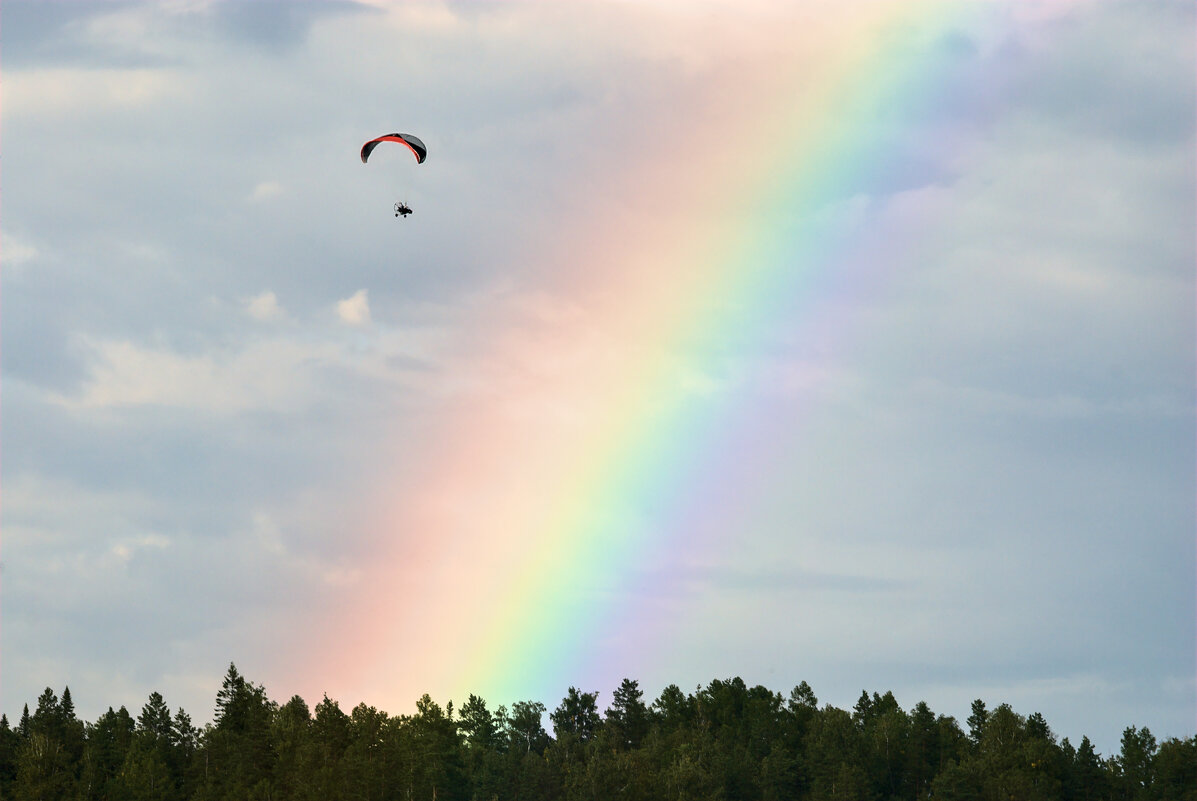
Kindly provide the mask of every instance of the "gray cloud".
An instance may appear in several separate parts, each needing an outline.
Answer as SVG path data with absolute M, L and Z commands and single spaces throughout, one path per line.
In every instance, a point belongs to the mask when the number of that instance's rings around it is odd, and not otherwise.
M 1169 2 L 1116 3 L 1103 15 L 1074 14 L 1059 20 L 1024 45 L 1032 51 L 1027 60 L 1037 68 L 1023 78 L 1030 108 L 1052 120 L 1054 125 L 1066 124 L 1075 134 L 1091 138 L 1112 138 L 1122 146 L 1147 147 L 1162 144 L 1183 145 L 1192 140 L 1196 116 L 1193 97 L 1179 96 L 1170 90 L 1178 76 L 1194 72 L 1194 54 L 1185 37 L 1196 21 L 1193 7 Z M 1109 45 L 1115 38 L 1119 43 L 1117 49 Z
M 9 27 L 21 35 L 6 37 L 5 60 L 10 68 L 69 66 L 88 68 L 157 68 L 180 65 L 188 57 L 161 46 L 161 39 L 189 42 L 219 39 L 230 44 L 250 48 L 266 48 L 279 53 L 301 46 L 312 26 L 322 20 L 350 15 L 377 12 L 371 6 L 351 1 L 325 0 L 295 4 L 283 3 L 249 3 L 226 0 L 162 6 L 156 15 L 144 15 L 145 5 L 135 0 L 108 0 L 85 4 L 46 3 L 35 0 L 14 0 L 5 7 Z
M 586 261 L 561 246 L 578 216 L 624 205 L 630 187 L 611 164 L 620 145 L 668 154 L 685 134 L 677 120 L 718 118 L 701 103 L 708 86 L 734 111 L 735 92 L 716 83 L 739 29 L 729 23 L 724 49 L 688 53 L 681 34 L 662 42 L 623 6 L 408 4 L 389 13 L 348 4 L 200 3 L 175 13 L 156 4 L 5 3 L 4 652 L 37 656 L 5 661 L 4 709 L 10 714 L 47 684 L 70 684 L 83 715 L 160 690 L 203 720 L 229 658 L 265 683 L 300 646 L 292 635 L 343 612 L 341 592 L 378 536 L 367 500 L 410 492 L 443 409 L 497 389 L 520 365 L 466 363 L 476 321 L 528 302 L 527 336 L 552 335 L 559 294 Z M 844 234 L 834 267 L 802 287 L 778 286 L 776 328 L 752 327 L 679 348 L 711 349 L 694 415 L 710 425 L 684 461 L 692 495 L 643 492 L 618 511 L 648 530 L 682 519 L 664 558 L 646 558 L 624 585 L 595 587 L 677 624 L 658 635 L 681 656 L 668 667 L 644 662 L 644 642 L 605 631 L 600 640 L 647 689 L 735 674 L 781 689 L 808 679 L 823 700 L 849 706 L 864 686 L 963 717 L 973 696 L 1043 711 L 1063 736 L 1090 735 L 1108 754 L 1123 725 L 1149 725 L 1159 735 L 1191 733 L 1193 653 L 1194 313 L 1193 9 L 1178 4 L 1083 4 L 1038 21 L 999 7 L 975 23 L 896 31 L 897 45 L 925 54 L 939 93 L 868 109 L 889 160 L 839 188 L 825 219 L 793 227 L 805 235 L 831 220 Z M 356 161 L 362 136 L 410 124 L 431 145 L 428 163 Z M 335 304 L 367 288 L 370 325 L 343 326 Z M 723 561 L 668 563 L 688 544 Z M 413 221 L 389 219 L 397 193 L 417 207 Z M 248 303 L 269 293 L 282 313 L 252 315 Z
M 111 66 L 162 66 L 163 60 L 108 49 L 95 42 L 88 42 L 82 33 L 90 23 L 109 15 L 138 7 L 137 1 L 81 4 L 47 3 L 30 0 L 15 0 L 6 5 L 5 18 L 10 31 L 18 31 L 19 35 L 5 37 L 5 61 L 10 69 L 44 65 Z

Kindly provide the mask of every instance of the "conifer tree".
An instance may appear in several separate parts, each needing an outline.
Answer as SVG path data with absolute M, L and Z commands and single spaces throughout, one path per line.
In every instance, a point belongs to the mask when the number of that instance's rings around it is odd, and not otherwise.
M 1197 736 L 1186 739 L 1169 738 L 1160 744 L 1153 761 L 1152 795 L 1161 801 L 1197 801 Z
M 217 697 L 215 719 L 204 739 L 206 761 L 204 781 L 206 794 L 213 798 L 265 796 L 270 794 L 270 782 L 274 766 L 274 753 L 270 735 L 270 724 L 274 714 L 273 706 L 266 696 L 264 688 L 247 681 L 231 662 Z
M 606 710 L 606 724 L 612 728 L 615 743 L 622 749 L 633 749 L 638 748 L 648 732 L 650 721 L 649 711 L 643 700 L 643 695 L 637 681 L 625 678 L 614 692 L 612 705 Z
M 28 801 L 64 801 L 78 795 L 74 772 L 80 763 L 71 760 L 67 752 L 66 737 L 68 726 L 58 698 L 48 686 L 39 697 L 37 707 L 28 724 L 28 737 L 24 740 L 18 758 L 18 773 L 19 797 Z
M 1148 728 L 1126 728 L 1118 755 L 1103 760 L 1086 736 L 1076 748 L 1066 739 L 1059 743 L 1043 714 L 1020 715 L 1005 703 L 989 711 L 981 700 L 973 703 L 967 736 L 951 717 L 937 715 L 922 701 L 905 713 L 891 693 L 863 692 L 853 709 L 823 708 L 805 682 L 792 689 L 788 699 L 762 686 L 748 687 L 741 678 L 717 679 L 687 695 L 671 684 L 648 709 L 636 681 L 622 681 L 603 720 L 597 714 L 597 694 L 571 689 L 551 716 L 556 740 L 544 732 L 545 705 L 529 700 L 491 711 L 482 697 L 470 695 L 457 718 L 451 702 L 442 707 L 424 695 L 412 716 L 393 717 L 361 702 L 347 715 L 327 695 L 312 713 L 298 695 L 280 708 L 231 665 L 217 696 L 215 720 L 201 735 L 181 708 L 173 717 L 159 692 L 152 693 L 135 720 L 124 707 L 109 709 L 92 724 L 78 720 L 69 688 L 59 698 L 48 687 L 15 728 L 0 714 L 0 801 L 385 801 L 392 799 L 563 801 L 694 799 L 761 801 L 1010 801 L 1197 801 L 1197 737 L 1157 742 Z M 71 737 L 83 743 L 80 754 L 72 753 Z
M 131 747 L 136 724 L 123 705 L 117 712 L 111 707 L 92 724 L 87 727 L 85 762 L 83 772 L 84 797 L 91 799 L 117 799 L 127 795 L 120 777 L 121 771 Z
M 1073 801 L 1095 801 L 1109 797 L 1109 777 L 1105 763 L 1095 751 L 1088 737 L 1084 736 L 1069 764 L 1064 789 L 1065 796 Z
M 11 798 L 13 786 L 17 776 L 17 763 L 21 740 L 20 735 L 12 729 L 6 715 L 0 715 L 0 799 Z
M 1157 746 L 1156 739 L 1147 727 L 1140 729 L 1132 726 L 1124 730 L 1121 741 L 1121 750 L 1115 761 L 1116 773 L 1122 797 L 1128 801 L 1142 801 L 1148 798 L 1153 776 L 1154 759 Z
M 190 716 L 180 706 L 171 720 L 169 740 L 171 744 L 171 753 L 168 764 L 178 788 L 178 795 L 184 799 L 189 799 L 199 785 L 200 767 L 197 761 L 200 742 L 200 732 L 192 723 Z
M 988 713 L 984 701 L 980 699 L 975 699 L 971 705 L 971 714 L 967 720 L 967 724 L 969 728 L 969 736 L 975 747 L 980 744 L 988 718 Z
M 498 726 L 494 716 L 488 709 L 485 701 L 476 695 L 470 694 L 460 710 L 459 728 L 465 737 L 467 743 L 471 748 L 480 750 L 494 747 L 498 737 Z
M 652 709 L 663 731 L 670 732 L 690 725 L 694 717 L 694 699 L 684 694 L 676 684 L 670 684 L 663 689 L 659 697 L 653 702 Z

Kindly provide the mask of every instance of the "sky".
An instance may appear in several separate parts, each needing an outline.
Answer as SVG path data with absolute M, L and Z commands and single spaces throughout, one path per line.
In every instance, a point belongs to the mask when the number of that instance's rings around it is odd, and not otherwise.
M 68 687 L 85 720 L 123 703 L 136 714 L 152 691 L 206 723 L 229 662 L 281 703 L 296 694 L 407 714 L 417 699 L 560 702 L 569 686 L 598 693 L 602 710 L 623 677 L 637 679 L 647 697 L 736 675 L 784 694 L 806 680 L 822 702 L 850 709 L 863 689 L 965 720 L 972 698 L 1044 715 L 1057 735 L 1115 754 L 1124 727 L 1148 726 L 1159 739 L 1197 731 L 1197 337 L 1194 5 L 1183 2 L 444 2 L 5 2 L 0 20 L 0 280 L 1 296 L 0 709 L 12 719 L 46 687 Z M 396 130 L 422 138 L 428 161 L 386 143 L 363 165 L 361 143 Z

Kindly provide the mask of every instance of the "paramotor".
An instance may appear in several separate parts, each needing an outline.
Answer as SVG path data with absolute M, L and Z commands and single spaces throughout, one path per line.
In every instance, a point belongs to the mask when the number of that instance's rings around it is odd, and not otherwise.
M 367 163 L 371 154 L 378 145 L 383 142 L 395 142 L 406 146 L 414 155 L 418 164 L 423 163 L 427 155 L 427 148 L 421 140 L 413 135 L 400 133 L 390 133 L 371 140 L 363 144 L 360 154 L 362 163 Z M 403 216 L 404 218 L 413 212 L 404 200 L 394 204 L 395 217 Z

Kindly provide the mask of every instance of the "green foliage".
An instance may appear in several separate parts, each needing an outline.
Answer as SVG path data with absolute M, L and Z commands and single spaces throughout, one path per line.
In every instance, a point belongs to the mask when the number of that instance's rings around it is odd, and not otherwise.
M 1116 780 L 1122 799 L 1126 801 L 1145 801 L 1150 798 L 1150 792 L 1153 781 L 1154 758 L 1157 746 L 1156 740 L 1148 728 L 1138 729 L 1132 726 L 1125 729 L 1121 741 L 1121 751 L 1114 761 Z
M 464 736 L 469 747 L 476 752 L 497 747 L 499 742 L 499 724 L 495 716 L 488 709 L 485 701 L 472 693 L 460 711 L 459 729 Z
M 974 745 L 979 745 L 988 720 L 988 712 L 985 704 L 982 699 L 975 699 L 971 705 L 971 713 L 966 722 L 969 728 L 969 737 Z
M 275 764 L 275 753 L 270 728 L 275 713 L 274 706 L 267 698 L 263 687 L 248 682 L 239 674 L 234 664 L 230 664 L 217 699 L 214 723 L 204 736 L 204 769 L 199 796 L 200 801 L 231 801 L 243 798 L 267 797 Z
M 597 707 L 597 693 L 583 693 L 571 686 L 561 704 L 550 716 L 556 736 L 559 741 L 567 738 L 571 738 L 583 744 L 591 740 L 599 727 L 600 717 Z
M 1083 737 L 1081 745 L 1073 754 L 1070 746 L 1064 750 L 1066 765 L 1066 771 L 1062 795 L 1070 801 L 1091 801 L 1110 797 L 1110 773 L 1106 765 L 1096 753 L 1088 737 Z
M 612 734 L 612 745 L 620 749 L 637 749 L 649 731 L 651 720 L 649 711 L 643 700 L 643 695 L 637 681 L 625 678 L 614 692 L 612 706 L 606 710 L 606 723 Z
M 133 742 L 135 730 L 135 722 L 123 705 L 117 712 L 110 708 L 86 729 L 86 745 L 83 770 L 84 797 L 91 799 L 115 799 L 121 797 L 125 789 L 120 775 Z
M 694 716 L 694 698 L 686 695 L 676 685 L 672 684 L 665 688 L 652 706 L 659 725 L 665 731 L 673 731 L 689 725 Z
M 61 801 L 78 798 L 81 791 L 79 779 L 83 768 L 84 725 L 75 718 L 69 690 L 64 691 L 64 698 L 62 702 L 48 686 L 38 699 L 36 710 L 32 716 L 23 715 L 21 727 L 24 731 L 17 755 L 17 774 L 14 796 L 21 801 Z
M 0 799 L 10 798 L 17 777 L 18 755 L 21 743 L 20 735 L 12 729 L 6 715 L 0 715 Z
M 1152 784 L 1153 797 L 1162 801 L 1197 801 L 1197 736 L 1184 740 L 1171 738 L 1161 743 L 1154 757 L 1154 780 Z
M 550 739 L 543 728 L 542 719 L 546 709 L 543 703 L 529 701 L 523 701 L 514 703 L 508 722 L 507 736 L 511 750 L 521 754 L 530 753 L 542 754 Z
M 0 716 L 0 801 L 408 801 L 613 801 L 1197 801 L 1197 737 L 1158 742 L 1147 728 L 1126 728 L 1119 753 L 1104 760 L 1085 737 L 1078 747 L 1057 739 L 1042 714 L 1022 716 L 1003 703 L 990 710 L 979 700 L 973 703 L 966 736 L 953 718 L 936 714 L 922 701 L 905 712 L 892 693 L 863 692 L 851 710 L 823 706 L 804 681 L 787 697 L 736 678 L 715 680 L 689 694 L 671 684 L 649 705 L 635 680 L 624 679 L 604 714 L 598 713 L 597 694 L 571 688 L 551 714 L 554 738 L 543 729 L 546 705 L 530 700 L 491 710 L 482 698 L 471 694 L 459 711 L 421 696 L 414 715 L 394 717 L 361 703 L 347 713 L 326 695 L 313 710 L 297 695 L 280 707 L 230 665 L 217 697 L 213 723 L 200 732 L 181 708 L 173 715 L 160 693 L 152 693 L 135 719 L 125 708 L 109 709 L 91 725 L 78 721 L 69 689 L 60 698 L 47 688 L 14 728 Z

